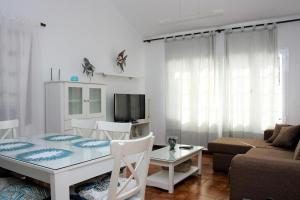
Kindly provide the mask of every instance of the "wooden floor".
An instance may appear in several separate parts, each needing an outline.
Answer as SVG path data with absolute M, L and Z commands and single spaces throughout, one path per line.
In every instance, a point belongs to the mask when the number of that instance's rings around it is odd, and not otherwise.
M 212 169 L 212 156 L 204 153 L 202 160 L 202 176 L 192 176 L 183 181 L 179 183 L 175 186 L 173 194 L 169 194 L 168 191 L 152 187 L 147 187 L 146 192 L 146 200 L 229 200 L 229 186 L 228 181 L 227 174 L 221 173 L 214 173 Z M 150 165 L 149 172 L 151 174 L 159 170 L 160 168 L 154 165 Z

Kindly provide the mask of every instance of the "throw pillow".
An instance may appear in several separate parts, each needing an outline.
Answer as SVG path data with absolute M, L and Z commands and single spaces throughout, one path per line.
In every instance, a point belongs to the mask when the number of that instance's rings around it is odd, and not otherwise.
M 278 135 L 273 142 L 272 145 L 273 146 L 287 148 L 294 148 L 297 144 L 299 140 L 300 136 L 300 125 L 295 125 L 297 126 L 282 127 L 279 134 Z
M 271 143 L 275 140 L 279 133 L 282 127 L 287 127 L 291 125 L 285 124 L 276 124 L 274 129 L 273 134 L 267 141 L 267 142 Z
M 293 159 L 296 160 L 300 160 L 300 141 L 299 141 L 297 146 L 295 150 Z

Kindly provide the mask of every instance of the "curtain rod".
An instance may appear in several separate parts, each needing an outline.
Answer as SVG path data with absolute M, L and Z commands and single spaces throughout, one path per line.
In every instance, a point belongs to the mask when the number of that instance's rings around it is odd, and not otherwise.
M 148 43 L 151 43 L 152 41 L 165 40 L 165 39 L 178 38 L 186 36 L 190 36 L 204 33 L 208 33 L 211 31 L 199 31 L 197 32 L 184 34 L 180 34 L 172 36 L 160 37 L 152 39 L 147 39 L 142 42 Z M 280 24 L 293 22 L 300 21 L 300 18 L 296 18 L 298 19 L 284 20 L 275 22 L 271 22 L 267 23 L 253 25 L 239 26 L 231 28 L 230 29 L 234 30 L 244 28 L 249 28 L 255 26 L 265 26 L 266 24 L 269 25 L 276 23 L 276 24 Z M 219 29 L 213 30 L 219 33 L 224 31 L 227 30 L 223 28 Z

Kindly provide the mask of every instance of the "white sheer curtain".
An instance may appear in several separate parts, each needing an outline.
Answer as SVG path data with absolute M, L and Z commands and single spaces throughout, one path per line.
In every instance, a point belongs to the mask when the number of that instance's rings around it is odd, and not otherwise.
M 31 58 L 32 50 L 32 30 L 31 26 L 0 16 L 0 120 L 20 119 L 19 135 L 23 135 L 27 125 L 31 123 L 31 102 L 28 100 L 31 98 L 28 87 L 30 82 L 29 75 L 31 71 L 32 57 Z
M 254 29 L 236 32 L 229 32 L 225 34 L 226 44 L 225 80 L 224 89 L 226 98 L 224 102 L 224 112 L 223 121 L 224 119 L 223 135 L 235 137 L 255 137 L 260 136 L 264 129 L 275 126 L 273 124 L 282 118 L 282 91 L 280 81 L 280 69 L 277 60 L 278 57 L 276 27 L 272 25 L 271 27 L 266 27 L 254 30 Z
M 265 128 L 272 127 L 277 120 L 281 117 L 282 108 L 281 103 L 280 72 L 277 64 L 276 31 L 276 27 L 266 29 L 226 33 L 225 37 L 220 34 L 217 39 L 216 34 L 211 34 L 198 38 L 173 41 L 166 41 L 166 128 L 167 136 L 178 136 L 180 143 L 201 145 L 206 146 L 208 142 L 221 136 L 240 137 L 262 137 L 262 133 Z M 216 45 L 216 41 L 222 41 L 223 45 Z
M 221 123 L 219 115 L 219 111 L 222 101 L 220 101 L 221 96 L 220 90 L 220 70 L 216 67 L 215 60 L 215 38 L 214 33 L 197 38 L 173 41 L 166 41 L 166 100 L 166 126 L 167 136 L 177 136 L 181 143 L 189 144 L 206 145 L 209 140 L 217 137 Z

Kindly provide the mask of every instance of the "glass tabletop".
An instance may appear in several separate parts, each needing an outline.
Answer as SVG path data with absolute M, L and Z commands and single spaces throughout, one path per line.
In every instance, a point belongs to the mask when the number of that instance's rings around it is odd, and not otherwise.
M 169 150 L 169 146 L 158 149 L 151 152 L 150 157 L 151 159 L 155 160 L 159 160 L 169 162 L 174 162 L 184 157 L 192 154 L 200 150 L 204 149 L 204 147 L 198 146 L 191 146 L 194 148 L 188 149 L 183 149 L 178 147 L 183 146 L 187 146 L 189 145 L 185 145 L 177 144 L 175 147 L 175 151 L 171 151 Z
M 57 170 L 63 168 L 92 160 L 110 155 L 110 141 L 104 140 L 97 140 L 89 138 L 84 138 L 79 136 L 63 134 L 44 134 L 26 138 L 10 139 L 5 139 L 0 141 L 0 155 L 36 165 L 54 170 Z

